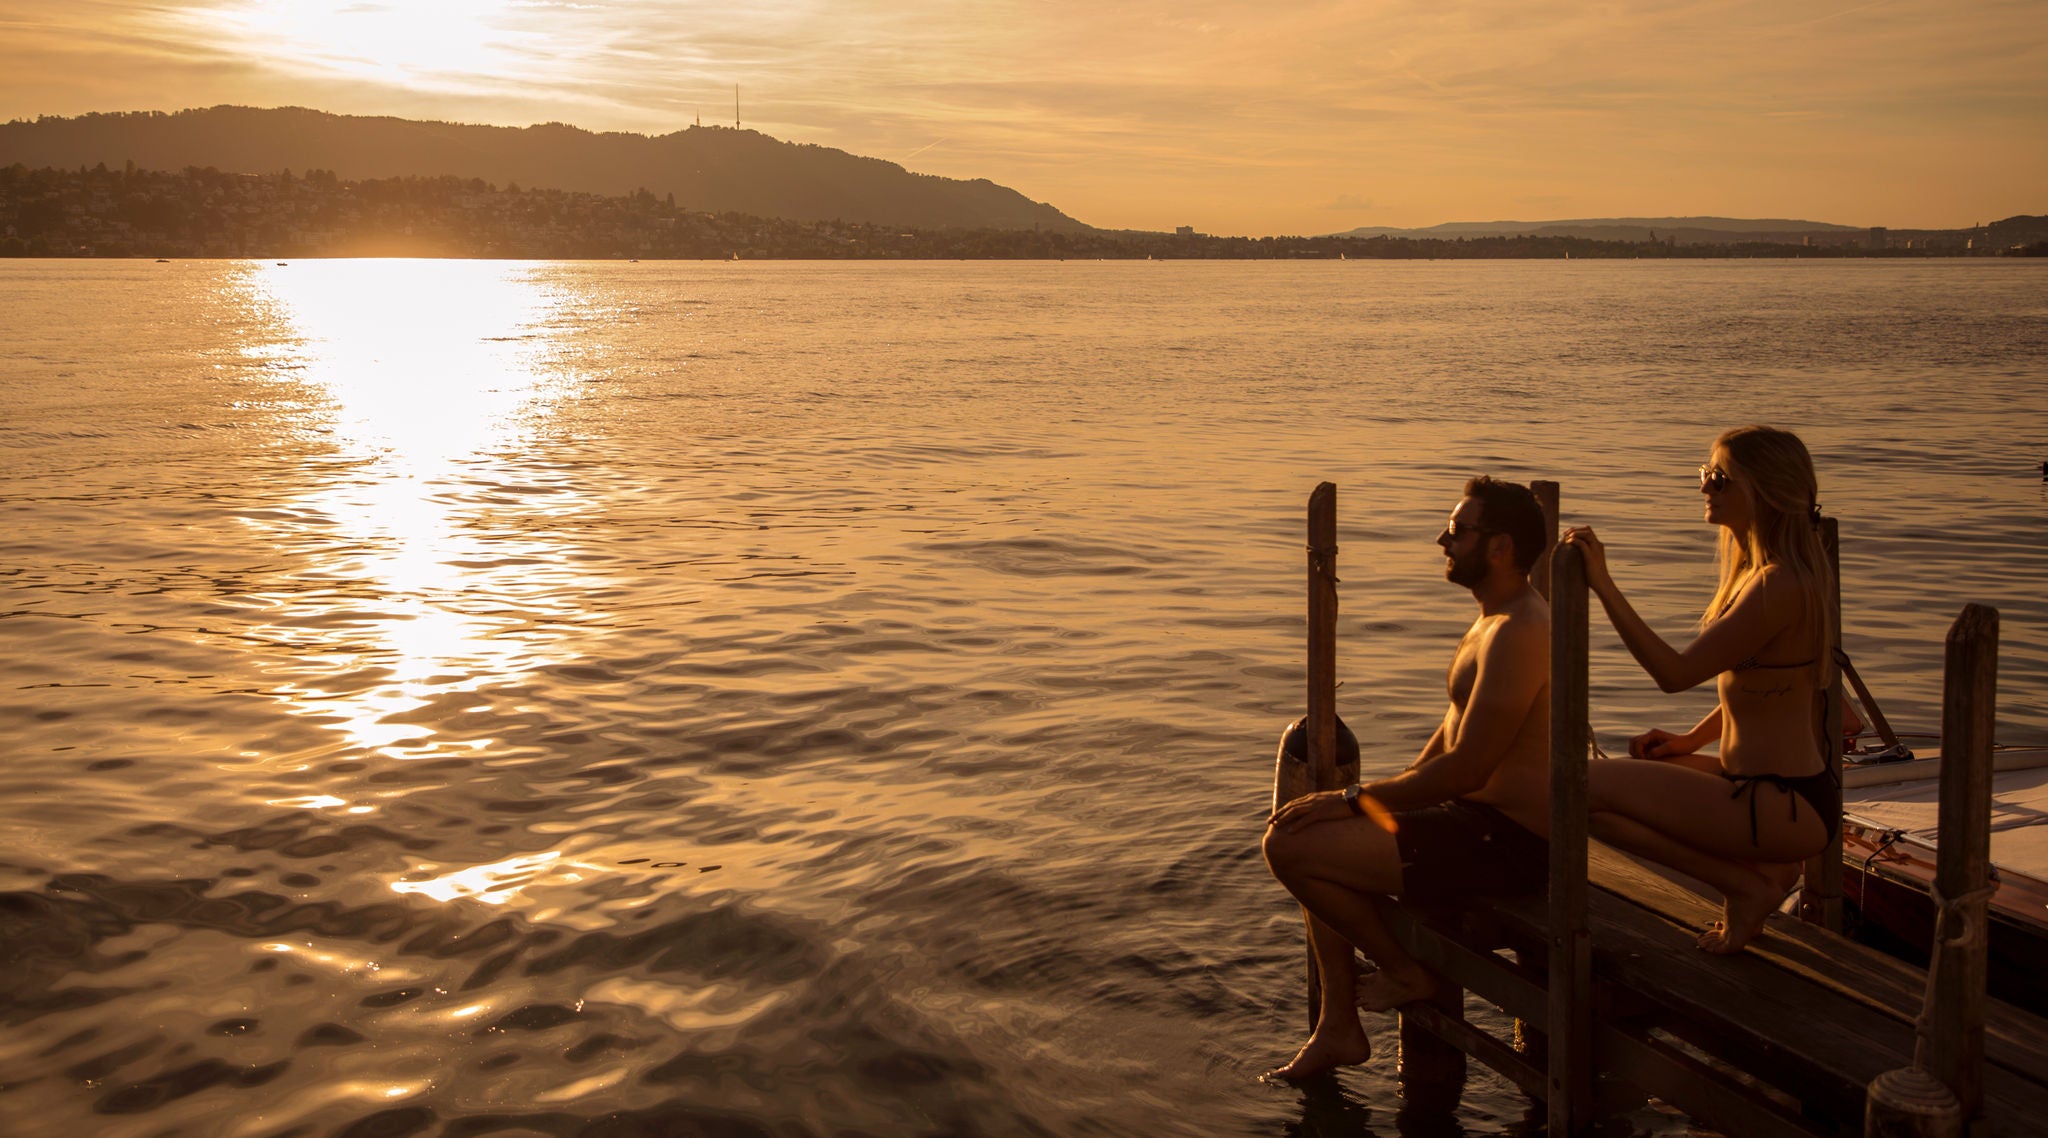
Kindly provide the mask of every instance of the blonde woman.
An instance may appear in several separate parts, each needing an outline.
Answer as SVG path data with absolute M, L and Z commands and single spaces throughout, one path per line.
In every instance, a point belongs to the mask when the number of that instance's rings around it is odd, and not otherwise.
M 1668 644 L 1634 611 L 1610 575 L 1603 546 L 1589 526 L 1572 527 L 1563 538 L 1584 552 L 1587 579 L 1625 646 L 1664 692 L 1678 692 L 1715 679 L 1719 697 L 1716 709 L 1687 733 L 1651 730 L 1630 740 L 1630 758 L 1593 763 L 1590 773 L 1591 832 L 1606 841 L 1694 876 L 1724 893 L 1724 918 L 1700 937 L 1700 947 L 1715 953 L 1736 953 L 1759 931 L 1798 875 L 1799 863 L 1823 850 L 1839 822 L 1840 793 L 1822 736 L 1820 695 L 1832 680 L 1832 575 L 1820 542 L 1816 476 L 1810 454 L 1796 435 L 1767 427 L 1749 425 L 1718 437 L 1700 474 L 1706 522 L 1720 526 L 1720 580 L 1695 640 L 1681 649 Z M 1697 752 L 1718 741 L 1718 757 Z

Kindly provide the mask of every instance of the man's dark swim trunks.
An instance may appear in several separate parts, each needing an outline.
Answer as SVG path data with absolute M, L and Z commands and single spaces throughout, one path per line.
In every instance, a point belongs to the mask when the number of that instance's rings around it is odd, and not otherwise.
M 1534 891 L 1544 888 L 1548 873 L 1548 843 L 1489 805 L 1458 799 L 1440 805 L 1396 813 L 1396 840 L 1402 865 L 1401 899 L 1425 904 L 1477 895 Z

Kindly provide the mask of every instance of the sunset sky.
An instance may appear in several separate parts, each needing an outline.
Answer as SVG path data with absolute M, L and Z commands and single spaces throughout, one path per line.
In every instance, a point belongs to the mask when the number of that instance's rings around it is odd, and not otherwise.
M 1094 225 L 1247 234 L 1322 233 L 1364 225 L 1422 226 L 1446 221 L 1705 214 L 1943 228 L 2048 210 L 2048 12 L 2042 0 L 1575 0 L 1350 0 L 1280 4 L 1233 0 L 835 0 L 416 0 L 156 0 L 0 0 L 0 118 L 236 103 L 513 125 L 558 120 L 593 129 L 664 133 L 694 121 L 731 123 L 733 84 L 741 86 L 743 124 L 778 137 L 894 160 L 918 172 L 998 181 Z

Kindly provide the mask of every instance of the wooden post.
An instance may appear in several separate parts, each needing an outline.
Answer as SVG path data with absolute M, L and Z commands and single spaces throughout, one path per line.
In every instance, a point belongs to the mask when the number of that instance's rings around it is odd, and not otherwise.
M 1284 737 L 1276 763 L 1273 810 L 1304 794 L 1345 785 L 1359 777 L 1356 757 L 1343 761 L 1338 754 L 1335 706 L 1336 534 L 1336 485 L 1324 481 L 1315 488 L 1308 502 L 1306 531 L 1308 600 L 1306 714 L 1302 727 L 1306 737 L 1306 760 L 1288 753 Z M 1319 1019 L 1321 983 L 1311 944 L 1307 957 L 1308 1023 L 1312 1033 Z M 1304 908 L 1304 922 L 1312 918 Z
M 1556 481 L 1534 480 L 1529 485 L 1543 512 L 1545 521 L 1546 546 L 1530 573 L 1531 583 L 1542 596 L 1549 599 L 1551 578 L 1550 555 L 1557 539 L 1559 516 L 1559 485 Z
M 1458 1045 L 1444 1040 L 1403 1010 L 1399 1023 L 1399 1093 L 1408 1109 L 1437 1114 L 1453 1112 L 1461 1102 L 1467 1073 L 1467 1057 Z M 1451 1021 L 1464 1022 L 1464 990 L 1438 976 L 1438 988 L 1426 1001 L 1435 1011 Z
M 1460 1100 L 1467 1071 L 1466 1055 L 1458 1046 L 1445 1040 L 1404 1011 L 1399 1013 L 1399 1078 L 1401 1095 L 1412 1104 L 1436 1104 L 1453 1109 Z M 1439 975 L 1436 990 L 1427 1001 L 1433 1009 L 1447 1019 L 1462 1022 L 1464 1018 L 1464 989 Z
M 1974 1130 L 1982 1117 L 1988 919 L 1990 802 L 1999 613 L 1993 608 L 1967 604 L 1949 631 L 1946 646 L 1936 881 L 1936 925 L 1913 1067 L 1884 1072 L 1870 1084 L 1865 1117 L 1865 1138 L 1951 1138 Z
M 1548 1081 L 1549 1134 L 1563 1138 L 1583 1133 L 1592 1122 L 1593 1092 L 1591 949 L 1587 911 L 1588 838 L 1589 672 L 1588 594 L 1582 552 L 1575 546 L 1558 545 L 1551 555 L 1550 743 L 1551 819 L 1549 880 Z
M 1942 731 L 1941 787 L 1938 812 L 1937 901 L 1946 900 L 1947 912 L 1938 911 L 1928 996 L 1933 1014 L 1925 1066 L 1958 1097 L 1965 1124 L 1981 1115 L 1983 1094 L 1984 1018 L 1986 1000 L 1991 780 L 1999 619 L 1998 610 L 1973 604 L 1965 606 L 1947 636 Z
M 1324 481 L 1315 488 L 1308 503 L 1307 544 L 1308 610 L 1306 708 L 1308 717 L 1310 761 L 1317 789 L 1333 789 L 1337 784 L 1335 684 L 1337 592 L 1336 485 Z
M 1843 871 L 1841 826 L 1838 812 L 1828 844 L 1806 864 L 1798 904 L 1799 917 L 1839 934 L 1843 927 Z M 1842 776 L 1843 683 L 1839 668 L 1831 668 L 1835 676 L 1826 692 L 1821 728 L 1823 753 L 1839 786 Z M 1825 650 L 1833 654 L 1841 648 L 1841 592 L 1839 570 L 1839 531 L 1837 518 L 1823 518 L 1820 535 L 1834 585 L 1826 600 L 1834 613 L 1834 640 Z
M 1547 601 L 1551 595 L 1551 564 L 1558 536 L 1560 512 L 1560 491 L 1558 482 L 1548 480 L 1531 480 L 1530 487 L 1543 513 L 1546 539 L 1544 550 L 1530 573 L 1531 584 Z M 1518 1019 L 1514 1026 L 1516 1048 L 1528 1056 L 1537 1067 L 1547 1069 L 1547 1046 L 1540 1031 Z

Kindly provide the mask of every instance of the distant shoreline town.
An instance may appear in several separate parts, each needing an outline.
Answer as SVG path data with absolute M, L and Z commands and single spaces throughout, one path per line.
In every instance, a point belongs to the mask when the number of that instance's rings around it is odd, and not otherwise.
M 190 167 L 175 172 L 138 169 L 131 162 L 121 169 L 0 166 L 0 257 L 188 258 L 385 256 L 529 259 L 1355 259 L 1896 258 L 2048 255 L 2048 217 L 2020 216 L 1965 230 L 1895 232 L 1845 229 L 1795 240 L 1704 241 L 1651 232 L 1646 239 L 1613 240 L 1539 233 L 1462 237 L 1360 235 L 1241 237 L 1085 229 L 917 228 L 855 221 L 775 219 L 728 211 L 693 211 L 670 194 L 605 194 L 490 184 L 479 178 L 411 176 L 344 181 L 329 170 L 244 174 Z

